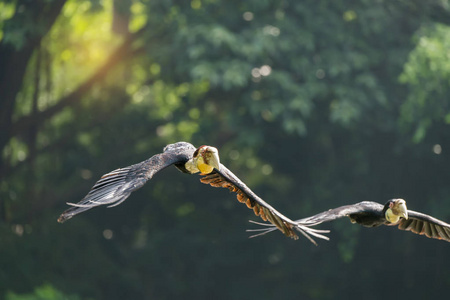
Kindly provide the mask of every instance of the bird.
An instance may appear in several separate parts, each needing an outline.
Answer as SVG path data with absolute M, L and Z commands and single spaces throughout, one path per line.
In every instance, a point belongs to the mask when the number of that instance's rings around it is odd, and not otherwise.
M 442 221 L 425 214 L 407 209 L 406 202 L 404 199 L 397 198 L 388 200 L 384 205 L 376 202 L 369 201 L 365 201 L 328 210 L 309 217 L 296 220 L 304 225 L 311 224 L 317 225 L 322 223 L 336 220 L 341 218 L 348 217 L 352 223 L 359 224 L 366 227 L 377 227 L 382 225 L 393 226 L 398 226 L 398 229 L 408 231 L 431 238 L 450 242 L 450 225 Z M 266 226 L 266 228 L 254 229 L 246 230 L 250 232 L 260 232 L 250 237 L 264 235 L 277 229 L 270 224 L 251 221 L 256 224 Z
M 120 168 L 103 175 L 94 185 L 85 197 L 77 203 L 66 203 L 72 207 L 64 211 L 58 218 L 58 222 L 62 223 L 78 214 L 97 206 L 106 205 L 113 207 L 119 205 L 129 197 L 132 192 L 140 188 L 158 172 L 172 165 L 179 169 L 182 173 L 193 174 L 199 173 L 202 177 L 200 181 L 211 186 L 227 188 L 236 194 L 238 201 L 246 204 L 258 216 L 263 220 L 270 222 L 285 235 L 294 239 L 298 239 L 295 229 L 315 244 L 317 244 L 311 236 L 327 240 L 329 238 L 322 234 L 330 231 L 311 228 L 314 224 L 309 223 L 295 222 L 282 214 L 259 197 L 242 181 L 221 163 L 217 148 L 205 145 L 196 148 L 189 142 L 178 142 L 164 147 L 163 152 L 155 155 L 144 161 L 124 168 Z

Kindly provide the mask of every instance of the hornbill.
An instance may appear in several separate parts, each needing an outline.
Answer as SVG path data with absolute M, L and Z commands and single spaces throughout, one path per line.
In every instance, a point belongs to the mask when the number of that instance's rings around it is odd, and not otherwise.
M 396 226 L 401 230 L 405 230 L 431 238 L 442 240 L 450 242 L 450 225 L 442 221 L 425 214 L 407 209 L 405 200 L 401 199 L 391 199 L 384 205 L 375 202 L 365 201 L 351 205 L 343 206 L 325 211 L 321 213 L 295 221 L 305 226 L 309 224 L 317 225 L 324 222 L 333 221 L 340 218 L 349 217 L 351 222 L 359 224 L 366 227 L 377 227 L 381 225 Z M 253 223 L 266 226 L 268 228 L 252 229 L 246 231 L 259 232 L 251 237 L 259 236 L 270 232 L 276 229 L 273 225 L 250 221 Z
M 310 228 L 313 224 L 309 222 L 305 225 L 300 222 L 295 222 L 280 213 L 250 190 L 240 179 L 224 166 L 220 161 L 217 149 L 210 146 L 202 146 L 196 149 L 192 144 L 185 142 L 180 142 L 173 144 L 169 144 L 163 149 L 163 153 L 157 154 L 142 162 L 127 167 L 114 170 L 102 176 L 95 184 L 87 195 L 79 203 L 66 203 L 73 206 L 62 213 L 57 222 L 61 223 L 80 213 L 97 206 L 104 205 L 111 207 L 118 205 L 127 199 L 132 192 L 140 188 L 157 173 L 168 166 L 175 165 L 182 173 L 194 174 L 199 172 L 203 177 L 199 180 L 205 184 L 209 184 L 214 187 L 222 187 L 236 193 L 239 201 L 244 203 L 265 221 L 269 221 L 286 236 L 297 239 L 298 237 L 294 229 L 298 231 L 315 244 L 310 235 L 327 240 L 329 239 L 322 234 L 330 231 Z

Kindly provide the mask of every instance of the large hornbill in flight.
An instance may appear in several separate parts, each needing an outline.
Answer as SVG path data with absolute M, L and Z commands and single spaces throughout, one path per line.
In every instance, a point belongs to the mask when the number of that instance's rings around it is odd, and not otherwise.
M 450 243 L 450 225 L 442 221 L 425 214 L 407 209 L 405 200 L 401 199 L 391 199 L 384 205 L 375 202 L 365 201 L 351 205 L 342 206 L 305 218 L 295 221 L 305 225 L 312 224 L 317 225 L 324 222 L 329 222 L 341 218 L 348 217 L 352 223 L 356 223 L 366 227 L 377 227 L 381 225 L 396 226 L 402 230 L 410 231 L 417 234 L 424 235 L 429 238 L 444 240 Z M 266 228 L 247 230 L 251 232 L 259 232 L 251 237 L 263 235 L 276 229 L 273 225 L 265 223 L 250 222 L 266 226 Z
M 127 199 L 132 192 L 140 188 L 157 173 L 167 167 L 173 165 L 178 168 L 181 172 L 191 174 L 199 173 L 204 176 L 199 180 L 205 184 L 209 184 L 214 187 L 222 187 L 236 193 L 239 201 L 246 204 L 248 208 L 253 209 L 254 213 L 265 221 L 271 222 L 275 228 L 283 232 L 286 236 L 297 239 L 296 229 L 316 245 L 310 235 L 328 240 L 328 238 L 321 234 L 329 232 L 328 230 L 318 230 L 309 227 L 316 225 L 310 222 L 306 224 L 295 222 L 280 213 L 250 190 L 240 179 L 224 166 L 220 161 L 217 149 L 210 146 L 202 146 L 196 149 L 192 144 L 183 142 L 168 145 L 164 148 L 163 153 L 157 154 L 142 162 L 127 167 L 114 170 L 102 176 L 95 184 L 87 195 L 79 203 L 66 203 L 72 206 L 61 214 L 57 221 L 61 223 L 80 213 L 97 206 L 104 205 L 111 207 L 118 205 Z

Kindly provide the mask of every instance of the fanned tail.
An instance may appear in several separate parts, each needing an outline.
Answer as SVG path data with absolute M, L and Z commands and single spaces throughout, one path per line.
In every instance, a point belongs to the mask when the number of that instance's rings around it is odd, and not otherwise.
M 307 222 L 303 223 L 296 221 L 294 228 L 298 231 L 310 241 L 317 246 L 316 242 L 311 236 L 321 239 L 326 240 L 330 239 L 326 236 L 322 234 L 326 233 L 330 233 L 330 230 L 323 230 L 311 228 L 311 226 L 316 226 L 322 222 L 315 223 L 311 222 Z M 251 220 L 248 221 L 266 228 L 252 229 L 247 229 L 246 232 L 258 232 L 258 233 L 250 236 L 250 238 L 258 237 L 274 231 L 278 230 L 277 226 L 269 223 L 256 222 Z
M 73 206 L 62 213 L 58 219 L 58 222 L 62 223 L 76 215 L 97 206 L 104 205 L 110 205 L 107 207 L 112 207 L 118 205 L 127 199 L 133 190 L 141 186 L 144 184 L 138 181 L 131 182 L 126 180 L 132 166 L 124 168 L 117 169 L 106 174 L 101 177 L 86 196 L 78 203 L 66 203 L 69 205 Z

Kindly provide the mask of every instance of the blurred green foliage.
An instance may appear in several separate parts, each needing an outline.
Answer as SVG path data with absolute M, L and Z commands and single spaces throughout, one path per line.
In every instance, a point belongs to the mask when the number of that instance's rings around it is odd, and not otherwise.
M 233 193 L 200 184 L 196 176 L 184 176 L 174 169 L 165 170 L 118 208 L 91 210 L 62 225 L 55 222 L 67 202 L 78 202 L 103 173 L 144 160 L 161 151 L 166 144 L 182 140 L 219 147 L 222 162 L 272 205 L 293 219 L 302 217 L 330 208 L 365 200 L 382 202 L 394 197 L 405 197 L 410 208 L 450 221 L 449 155 L 450 141 L 449 57 L 450 53 L 449 0 L 368 1 L 282 1 L 158 0 L 154 1 L 70 0 L 0 1 L 0 298 L 13 299 L 172 299 L 176 298 L 219 299 L 335 299 L 365 294 L 364 300 L 385 297 L 387 288 L 392 296 L 440 299 L 450 286 L 449 245 L 389 228 L 370 230 L 352 225 L 346 220 L 322 227 L 332 229 L 331 241 L 316 248 L 304 239 L 290 241 L 278 233 L 250 240 L 244 230 L 253 213 L 237 202 Z
M 6 300 L 76 300 L 80 297 L 72 296 L 67 296 L 60 292 L 50 285 L 44 285 L 36 288 L 33 294 L 18 295 L 14 293 L 10 292 L 6 294 Z
M 411 127 L 415 129 L 413 138 L 415 142 L 419 142 L 425 137 L 428 130 L 432 123 L 436 121 L 446 124 L 450 123 L 449 105 L 448 101 L 442 100 L 447 98 L 450 90 L 450 65 L 449 61 L 450 35 L 450 29 L 447 25 L 437 24 L 423 26 L 415 37 L 417 45 L 410 55 L 403 72 L 400 76 L 400 81 L 410 86 L 411 92 L 401 107 L 401 114 L 400 119 L 407 128 Z

